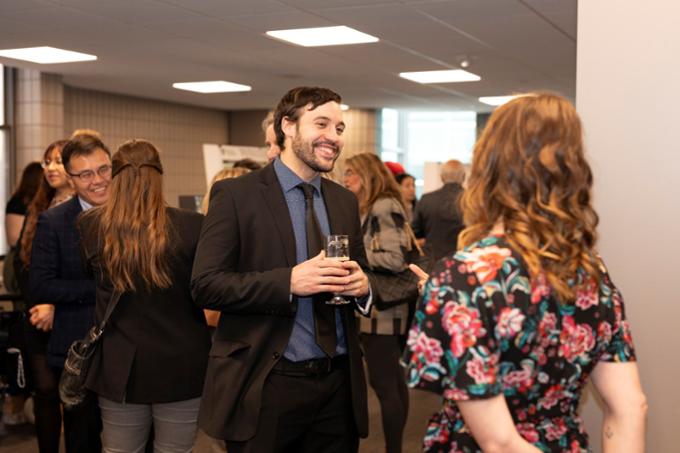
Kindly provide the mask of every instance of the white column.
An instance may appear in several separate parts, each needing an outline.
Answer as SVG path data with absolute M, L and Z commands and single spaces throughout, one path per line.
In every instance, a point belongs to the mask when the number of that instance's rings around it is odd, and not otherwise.
M 623 293 L 639 360 L 644 388 L 650 404 L 647 452 L 680 452 L 680 211 L 680 25 L 680 3 L 675 0 L 651 0 L 643 2 L 628 0 L 588 0 L 578 2 L 577 105 L 585 127 L 587 148 L 594 171 L 596 207 L 601 217 L 599 248 L 616 284 Z M 584 407 L 584 414 L 596 453 L 600 451 L 601 412 L 591 397 Z

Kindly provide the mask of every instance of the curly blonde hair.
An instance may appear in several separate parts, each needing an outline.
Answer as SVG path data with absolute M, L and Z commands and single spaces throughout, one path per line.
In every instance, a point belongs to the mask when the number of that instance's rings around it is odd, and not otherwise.
M 572 301 L 575 293 L 568 281 L 575 277 L 578 269 L 583 269 L 592 280 L 599 281 L 599 272 L 594 249 L 597 238 L 596 229 L 598 217 L 591 204 L 592 173 L 584 154 L 581 123 L 573 105 L 563 97 L 548 93 L 530 93 L 518 97 L 500 107 L 494 112 L 475 146 L 470 177 L 462 201 L 466 229 L 461 234 L 458 243 L 465 247 L 487 236 L 495 225 L 502 224 L 509 244 L 518 251 L 526 263 L 532 278 L 543 274 L 552 287 L 558 299 L 564 302 Z

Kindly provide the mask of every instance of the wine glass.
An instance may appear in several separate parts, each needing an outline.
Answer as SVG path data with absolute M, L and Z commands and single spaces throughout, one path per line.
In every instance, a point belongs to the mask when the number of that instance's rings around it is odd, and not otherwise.
M 326 253 L 326 259 L 341 261 L 349 261 L 349 239 L 348 235 L 328 235 L 326 238 L 326 245 L 325 249 Z M 326 304 L 331 305 L 343 305 L 351 303 L 343 297 L 337 294 L 335 294 L 333 298 L 327 301 Z

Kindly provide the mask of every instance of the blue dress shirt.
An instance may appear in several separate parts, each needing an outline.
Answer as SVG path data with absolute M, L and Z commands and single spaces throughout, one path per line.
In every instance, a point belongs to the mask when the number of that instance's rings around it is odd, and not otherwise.
M 296 260 L 298 264 L 308 260 L 305 212 L 305 200 L 303 191 L 298 186 L 305 182 L 278 158 L 273 163 L 275 172 L 282 188 L 291 219 L 295 237 L 296 247 Z M 293 330 L 287 346 L 284 352 L 284 357 L 292 361 L 300 361 L 317 358 L 327 357 L 316 343 L 313 308 L 313 301 L 311 297 L 297 297 L 298 305 Z M 315 212 L 323 235 L 330 235 L 330 229 L 327 212 L 321 191 L 321 179 L 318 175 L 309 182 L 315 189 L 313 199 Z M 340 317 L 340 311 L 336 308 L 335 316 L 337 339 L 336 355 L 347 354 L 347 349 L 344 330 Z M 333 232 L 339 234 L 345 234 L 348 232 Z

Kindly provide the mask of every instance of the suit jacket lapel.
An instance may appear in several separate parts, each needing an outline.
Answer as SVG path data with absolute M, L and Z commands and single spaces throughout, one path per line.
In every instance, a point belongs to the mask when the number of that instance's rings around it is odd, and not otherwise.
M 261 170 L 262 188 L 262 194 L 272 216 L 272 222 L 276 227 L 285 250 L 286 259 L 290 267 L 297 265 L 295 242 L 295 238 L 290 215 L 281 186 L 275 174 L 273 165 L 270 164 Z

